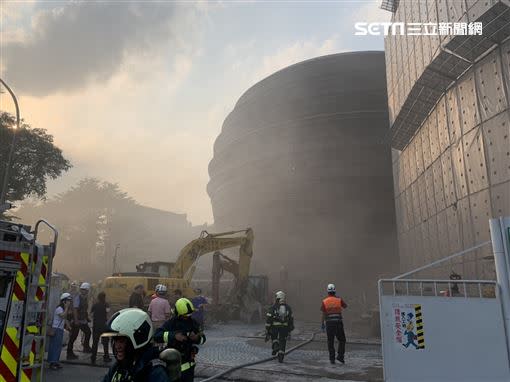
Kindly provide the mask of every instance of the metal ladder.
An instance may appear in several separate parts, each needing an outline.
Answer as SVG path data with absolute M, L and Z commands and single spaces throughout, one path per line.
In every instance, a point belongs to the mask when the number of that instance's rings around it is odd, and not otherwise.
M 25 375 L 31 381 L 42 382 L 43 378 L 45 349 L 45 343 L 47 323 L 47 309 L 49 298 L 53 259 L 55 254 L 58 237 L 58 230 L 45 220 L 39 220 L 36 224 L 30 241 L 31 245 L 29 253 L 27 266 L 28 271 L 25 283 L 26 287 L 26 302 L 24 306 L 22 331 L 20 337 L 20 342 L 22 351 L 18 368 L 18 376 Z M 41 223 L 49 227 L 53 234 L 53 240 L 47 245 L 41 245 L 37 243 L 37 239 L 39 232 L 39 228 Z

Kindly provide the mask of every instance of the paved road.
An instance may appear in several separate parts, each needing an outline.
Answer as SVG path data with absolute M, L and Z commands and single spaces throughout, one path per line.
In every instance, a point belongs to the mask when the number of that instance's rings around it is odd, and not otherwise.
M 329 381 L 333 380 L 350 381 L 363 381 L 378 382 L 382 381 L 382 363 L 380 345 L 373 343 L 363 344 L 347 343 L 346 365 L 330 365 L 324 335 L 319 334 L 316 341 L 311 343 L 287 356 L 284 363 L 280 364 L 274 361 L 254 366 L 229 375 L 229 379 L 252 381 L 271 380 L 275 382 L 284 381 Z M 197 358 L 198 364 L 197 375 L 204 377 L 213 375 L 230 367 L 268 357 L 270 353 L 270 345 L 265 343 L 260 337 L 260 327 L 232 323 L 228 325 L 217 325 L 206 330 L 207 342 L 201 347 Z M 76 352 L 81 358 L 77 361 L 81 363 L 77 370 L 81 379 L 72 379 L 71 382 L 90 381 L 95 381 L 107 369 L 95 368 L 84 365 L 90 363 L 90 355 L 81 353 L 76 345 Z M 292 347 L 311 337 L 310 330 L 297 330 L 288 348 Z M 68 371 L 64 370 L 59 372 L 48 371 L 48 382 L 57 381 L 63 381 L 70 382 L 70 379 L 58 379 Z M 102 356 L 98 354 L 98 363 L 102 364 Z M 61 359 L 65 362 L 65 351 Z M 65 365 L 70 368 L 75 366 Z
M 107 369 L 105 368 L 86 366 L 88 365 L 75 365 L 65 364 L 63 369 L 56 371 L 46 369 L 45 372 L 44 382 L 87 382 L 100 381 L 102 377 L 106 374 Z

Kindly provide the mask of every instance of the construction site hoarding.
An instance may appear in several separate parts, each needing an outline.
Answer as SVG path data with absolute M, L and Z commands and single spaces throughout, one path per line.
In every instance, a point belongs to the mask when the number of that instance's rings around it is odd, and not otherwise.
M 505 324 L 496 282 L 465 281 L 457 284 L 447 280 L 380 280 L 380 289 L 382 348 L 384 363 L 384 380 L 388 382 L 407 382 L 472 381 L 501 382 L 510 380 L 509 358 L 505 334 Z M 480 322 L 490 322 L 490 325 L 484 325 L 480 331 Z
M 487 219 L 510 214 L 510 7 L 509 1 L 450 1 L 438 0 L 424 2 L 400 1 L 392 21 L 431 23 L 444 22 L 448 23 L 480 21 L 483 25 L 483 35 L 473 36 L 451 35 L 425 36 L 388 36 L 386 40 L 388 99 L 393 151 L 394 188 L 401 269 L 406 271 L 489 239 Z M 453 268 L 467 278 L 486 279 L 494 278 L 493 262 L 487 260 L 490 255 L 486 250 L 478 250 L 472 257 L 443 270 L 443 278 Z

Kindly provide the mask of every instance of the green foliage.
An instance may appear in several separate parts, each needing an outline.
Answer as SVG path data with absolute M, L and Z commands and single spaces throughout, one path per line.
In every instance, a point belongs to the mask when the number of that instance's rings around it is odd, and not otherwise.
M 14 132 L 16 136 L 15 149 L 13 156 L 9 175 L 6 199 L 10 201 L 19 201 L 31 196 L 42 198 L 46 195 L 46 183 L 48 179 L 56 179 L 72 167 L 70 162 L 64 158 L 61 150 L 53 144 L 53 136 L 47 133 L 45 129 L 31 128 L 27 123 L 21 123 L 19 131 L 14 130 L 16 125 L 14 116 L 8 113 L 0 111 L 0 188 L 2 186 L 12 140 Z

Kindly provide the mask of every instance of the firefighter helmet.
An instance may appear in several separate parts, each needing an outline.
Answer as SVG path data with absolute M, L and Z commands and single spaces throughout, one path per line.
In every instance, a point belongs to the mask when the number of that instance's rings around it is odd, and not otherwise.
M 189 299 L 185 298 L 181 298 L 176 301 L 175 305 L 176 311 L 178 316 L 183 316 L 191 314 L 194 310 L 194 307 L 192 303 Z
M 127 308 L 115 313 L 108 323 L 106 331 L 102 336 L 105 337 L 127 337 L 131 342 L 135 350 L 141 348 L 149 343 L 153 334 L 153 328 L 151 320 L 147 313 L 138 308 Z
M 281 300 L 279 301 L 284 301 L 286 296 L 284 292 L 282 291 L 277 291 L 275 295 L 276 299 Z
M 330 293 L 334 293 L 336 292 L 336 288 L 334 284 L 328 284 L 327 288 L 327 292 Z

